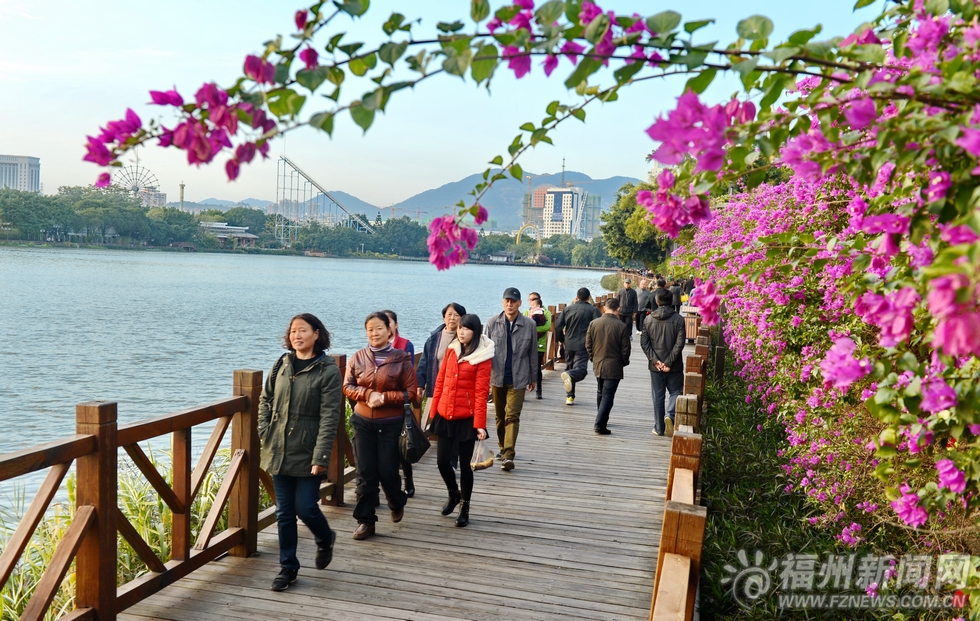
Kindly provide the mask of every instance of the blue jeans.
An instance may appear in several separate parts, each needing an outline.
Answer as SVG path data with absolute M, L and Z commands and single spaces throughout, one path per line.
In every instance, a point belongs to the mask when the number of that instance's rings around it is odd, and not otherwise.
M 669 393 L 669 402 L 666 407 L 666 417 L 675 420 L 676 399 L 683 389 L 684 376 L 682 372 L 666 373 L 650 370 L 651 378 L 652 394 L 655 418 L 655 429 L 658 434 L 663 434 L 665 430 L 665 402 Z
M 594 429 L 598 430 L 607 428 L 610 412 L 613 406 L 616 391 L 621 380 L 617 379 L 611 379 L 597 378 L 597 396 L 598 402 L 597 406 L 598 410 L 594 425 Z
M 322 477 L 316 476 L 297 477 L 285 475 L 272 475 L 277 504 L 276 509 L 280 554 L 280 564 L 282 569 L 296 571 L 301 567 L 296 555 L 298 535 L 297 530 L 297 517 L 303 521 L 313 534 L 318 546 L 329 547 L 331 538 L 331 530 L 327 520 L 319 508 L 319 489 Z

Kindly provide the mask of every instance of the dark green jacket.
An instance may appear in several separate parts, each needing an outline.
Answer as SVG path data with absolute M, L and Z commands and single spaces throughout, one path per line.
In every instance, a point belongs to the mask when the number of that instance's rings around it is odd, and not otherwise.
M 311 476 L 312 465 L 328 467 L 334 440 L 344 412 L 341 374 L 332 356 L 321 354 L 317 360 L 297 375 L 293 375 L 292 354 L 287 354 L 276 378 L 274 395 L 272 391 L 271 376 L 266 381 L 259 403 L 258 430 L 261 443 L 261 468 L 272 475 Z

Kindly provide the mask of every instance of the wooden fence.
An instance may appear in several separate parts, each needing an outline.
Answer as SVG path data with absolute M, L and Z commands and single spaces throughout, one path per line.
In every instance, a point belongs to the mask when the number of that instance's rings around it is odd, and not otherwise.
M 45 616 L 74 560 L 75 564 L 75 610 L 61 619 L 111 621 L 122 611 L 225 554 L 244 557 L 256 552 L 258 532 L 275 521 L 275 507 L 258 513 L 260 480 L 275 501 L 270 476 L 259 469 L 258 406 L 262 385 L 262 371 L 245 369 L 234 371 L 233 397 L 175 413 L 122 426 L 117 424 L 117 406 L 115 402 L 97 401 L 76 405 L 76 435 L 14 453 L 0 455 L 0 482 L 45 469 L 49 472 L 0 556 L 0 590 L 7 582 L 73 462 L 76 466 L 76 512 L 21 617 L 22 621 L 41 621 Z M 118 449 L 122 447 L 172 512 L 172 540 L 170 560 L 160 559 L 117 507 Z M 231 459 L 229 468 L 195 540 L 191 535 L 191 508 L 229 426 L 231 430 Z M 333 504 L 343 504 L 343 485 L 354 477 L 354 460 L 345 426 L 338 429 L 327 478 L 321 487 L 321 497 Z M 123 537 L 149 569 L 148 573 L 117 588 L 117 533 Z M 166 435 L 171 435 L 173 483 L 169 485 L 141 448 L 139 443 Z M 192 464 L 191 428 L 211 422 L 216 424 L 196 464 Z M 228 510 L 228 527 L 220 533 L 214 532 L 226 506 Z M 337 356 L 337 361 L 343 373 L 347 356 Z
M 677 398 L 676 423 L 668 472 L 666 500 L 650 614 L 650 621 L 691 621 L 694 615 L 707 513 L 706 508 L 700 505 L 702 438 L 700 434 L 706 409 L 704 399 L 709 337 L 708 328 L 699 328 L 694 355 L 686 358 L 683 395 Z

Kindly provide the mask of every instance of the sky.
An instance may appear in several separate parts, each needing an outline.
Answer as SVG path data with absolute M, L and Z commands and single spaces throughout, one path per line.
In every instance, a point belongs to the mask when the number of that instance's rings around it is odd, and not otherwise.
M 44 193 L 53 194 L 59 186 L 91 184 L 102 170 L 82 160 L 84 138 L 131 107 L 145 122 L 153 116 L 173 127 L 173 115 L 148 103 L 148 91 L 176 88 L 188 99 L 204 81 L 228 86 L 240 72 L 245 55 L 261 51 L 263 41 L 295 31 L 291 16 L 302 3 L 277 0 L 166 0 L 0 0 L 0 154 L 39 156 Z M 549 101 L 574 102 L 563 83 L 572 68 L 565 59 L 549 80 L 537 64 L 531 74 L 519 80 L 502 65 L 489 90 L 444 74 L 396 94 L 365 135 L 346 115 L 338 118 L 333 137 L 305 127 L 274 143 L 269 160 L 244 167 L 238 180 L 230 183 L 223 172 L 224 156 L 201 168 L 188 165 L 183 152 L 151 146 L 140 150 L 140 164 L 152 170 L 169 200 L 177 200 L 179 183 L 186 183 L 185 200 L 276 198 L 276 156 L 286 154 L 329 190 L 342 190 L 382 207 L 483 170 L 495 155 L 503 154 L 524 121 L 540 122 Z M 684 83 L 682 79 L 651 80 L 624 90 L 619 101 L 588 110 L 587 122 L 568 121 L 554 136 L 555 146 L 541 145 L 521 158 L 523 170 L 541 174 L 561 171 L 563 157 L 567 167 L 599 179 L 618 175 L 645 178 L 649 167 L 645 158 L 656 146 L 643 131 L 657 116 L 670 110 Z M 801 2 L 781 0 L 616 0 L 598 3 L 606 10 L 647 15 L 668 9 L 679 11 L 686 20 L 715 18 L 718 22 L 698 32 L 697 42 L 733 42 L 737 20 L 757 13 L 769 16 L 776 25 L 771 41 L 783 39 L 795 30 L 823 24 L 822 38 L 847 34 L 879 13 L 882 0 L 854 14 L 852 0 Z M 381 25 L 393 10 L 422 20 L 415 37 L 432 35 L 437 21 L 463 20 L 470 28 L 468 0 L 374 0 L 366 19 L 353 21 L 345 15 L 330 25 L 349 33 L 345 41 L 382 42 Z M 712 103 L 726 100 L 740 87 L 734 77 L 717 80 L 703 97 Z M 331 101 L 317 97 L 307 103 L 306 114 L 328 108 Z M 367 86 L 345 93 L 350 97 L 368 90 Z M 316 39 L 321 51 L 326 38 Z

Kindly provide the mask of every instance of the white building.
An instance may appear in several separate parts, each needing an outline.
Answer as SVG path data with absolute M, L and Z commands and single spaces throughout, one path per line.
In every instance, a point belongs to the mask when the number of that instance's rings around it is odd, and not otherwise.
M 564 187 L 562 188 L 549 188 L 545 196 L 543 212 L 543 226 L 542 235 L 546 238 L 553 235 L 568 234 L 577 237 L 581 236 L 581 224 L 585 200 L 588 192 L 578 187 Z
M 0 188 L 6 187 L 21 191 L 40 192 L 40 158 L 24 156 L 0 155 Z

